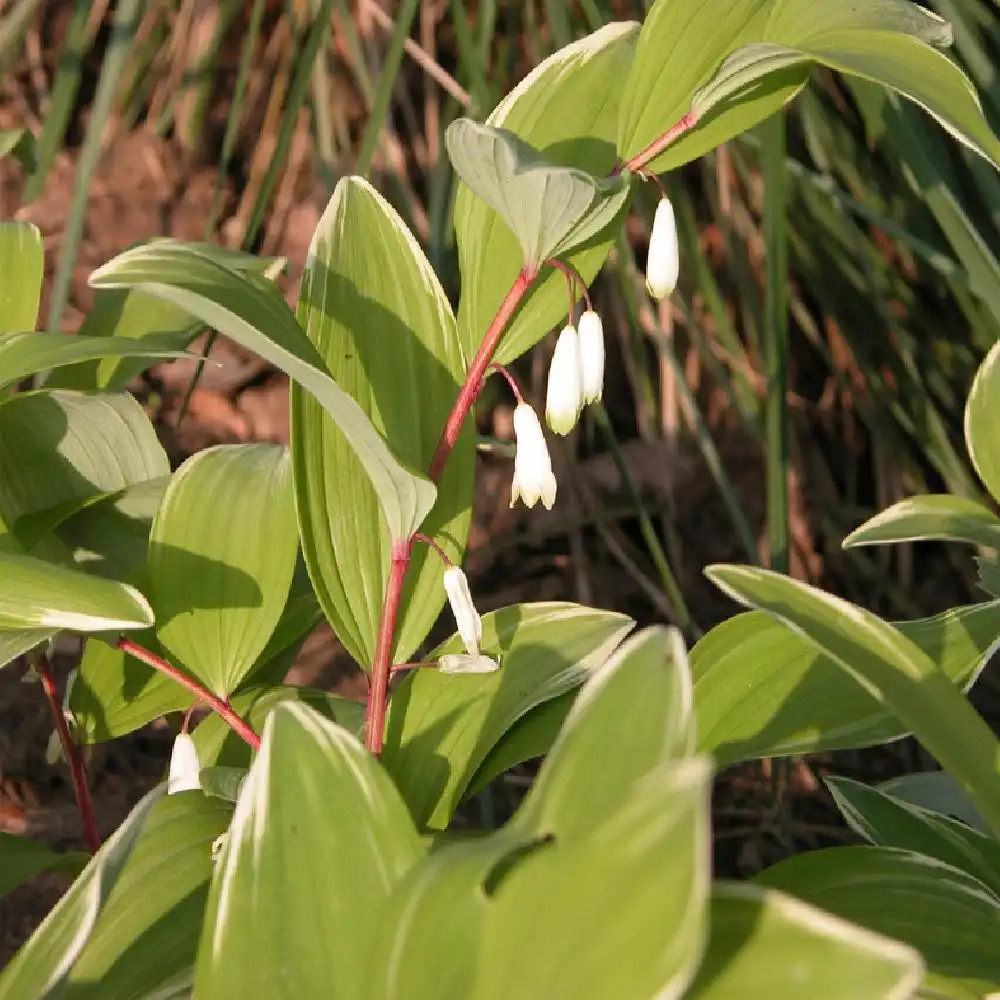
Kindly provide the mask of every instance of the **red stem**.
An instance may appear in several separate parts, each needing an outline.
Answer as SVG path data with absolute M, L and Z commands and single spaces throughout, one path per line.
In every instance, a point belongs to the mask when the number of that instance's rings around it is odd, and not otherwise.
M 232 708 L 227 702 L 219 698 L 198 682 L 165 660 L 126 637 L 122 636 L 117 643 L 119 649 L 169 677 L 203 701 L 219 715 L 221 719 L 255 751 L 260 749 L 260 739 L 254 731 Z
M 537 268 L 526 267 L 521 270 L 501 304 L 472 362 L 463 385 L 449 416 L 429 469 L 429 476 L 435 483 L 439 482 L 448 458 L 456 443 L 465 421 L 469 414 L 481 389 L 481 384 L 509 322 L 537 274 Z
M 624 164 L 624 168 L 633 173 L 638 173 L 669 146 L 684 134 L 692 129 L 698 123 L 698 116 L 694 111 L 690 111 L 670 128 L 639 153 L 634 156 Z M 621 172 L 622 167 L 618 165 L 612 173 L 616 175 Z
M 391 567 L 382 610 L 374 659 L 372 667 L 365 717 L 364 736 L 365 747 L 376 756 L 381 754 L 383 743 L 388 694 L 388 686 L 392 665 L 391 659 L 396 622 L 400 606 L 406 572 L 410 561 L 413 538 L 408 541 L 394 545 Z
M 96 854 L 101 844 L 93 803 L 88 787 L 85 766 L 80 748 L 71 734 L 63 711 L 61 698 L 47 659 L 44 655 L 40 654 L 32 658 L 32 664 L 41 682 L 70 771 L 87 845 L 91 854 Z

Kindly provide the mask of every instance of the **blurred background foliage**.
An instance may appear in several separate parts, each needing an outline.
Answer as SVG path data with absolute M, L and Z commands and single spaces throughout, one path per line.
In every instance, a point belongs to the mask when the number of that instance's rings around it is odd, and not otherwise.
M 728 609 L 700 576 L 706 561 L 768 559 L 765 457 L 776 411 L 788 414 L 788 453 L 771 448 L 770 472 L 787 482 L 791 571 L 888 615 L 913 616 L 978 596 L 966 559 L 930 545 L 842 553 L 842 535 L 875 511 L 915 491 L 981 495 L 962 448 L 961 405 L 978 362 L 997 336 L 1000 311 L 1000 181 L 991 167 L 953 141 L 920 111 L 873 87 L 817 71 L 812 85 L 788 108 L 784 130 L 765 125 L 665 179 L 678 207 L 683 253 L 681 288 L 670 302 L 654 308 L 642 289 L 642 262 L 657 191 L 644 192 L 593 292 L 613 343 L 606 403 L 555 457 L 569 483 L 552 515 L 523 519 L 506 510 L 503 440 L 509 437 L 510 406 L 501 386 L 484 395 L 479 420 L 486 460 L 469 565 L 493 579 L 491 603 L 558 596 L 622 608 L 641 618 L 678 620 L 694 636 Z M 142 0 L 8 0 L 0 4 L 0 127 L 29 126 L 40 142 L 38 168 L 27 175 L 8 160 L 2 178 L 3 214 L 34 220 L 45 234 L 50 270 L 42 328 L 75 330 L 89 306 L 86 275 L 116 251 L 153 235 L 177 235 L 290 258 L 285 288 L 291 293 L 315 221 L 339 176 L 365 173 L 388 195 L 420 239 L 454 300 L 460 284 L 450 216 L 455 187 L 441 136 L 460 114 L 482 119 L 508 89 L 555 49 L 611 20 L 642 18 L 640 0 Z M 955 26 L 955 57 L 974 79 L 994 130 L 1000 125 L 1000 6 L 996 0 L 933 0 L 930 6 Z M 176 364 L 136 383 L 137 392 L 158 415 L 175 458 L 205 443 L 182 428 L 209 420 L 192 371 Z M 242 382 L 216 386 L 232 412 L 208 438 L 283 437 L 281 415 L 267 422 L 243 401 L 278 377 L 251 366 Z M 551 337 L 517 366 L 521 379 L 539 399 Z M 767 351 L 774 316 L 788 312 L 788 356 Z M 213 389 L 211 368 L 200 387 Z

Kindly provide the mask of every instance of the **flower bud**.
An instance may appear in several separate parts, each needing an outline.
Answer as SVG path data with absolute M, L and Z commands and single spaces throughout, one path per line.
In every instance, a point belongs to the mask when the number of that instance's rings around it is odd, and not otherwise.
M 450 606 L 456 621 L 458 632 L 469 656 L 477 656 L 479 652 L 479 643 L 482 637 L 482 624 L 481 619 L 474 605 L 467 579 L 463 571 L 457 565 L 446 568 L 444 575 L 444 585 Z
M 513 417 L 516 445 L 510 507 L 520 498 L 529 509 L 540 499 L 547 510 L 552 509 L 556 496 L 557 484 L 553 473 L 549 454 L 539 419 L 530 405 L 521 401 L 516 408 Z
M 440 657 L 438 663 L 439 672 L 447 674 L 477 674 L 490 673 L 499 669 L 499 662 L 485 655 L 447 654 Z
M 582 379 L 578 331 L 571 323 L 563 328 L 558 338 L 549 372 L 546 403 L 546 419 L 551 429 L 562 436 L 568 434 L 576 424 L 582 407 Z
M 201 788 L 199 777 L 200 765 L 195 744 L 190 735 L 183 733 L 176 737 L 172 750 L 169 768 L 167 794 L 173 794 L 184 791 L 197 790 Z
M 677 284 L 679 269 L 679 252 L 677 232 L 673 207 L 668 197 L 663 197 L 656 210 L 648 250 L 646 284 L 650 295 L 656 299 L 662 299 L 673 292 Z
M 580 318 L 578 330 L 581 365 L 582 397 L 584 403 L 598 402 L 602 397 L 605 365 L 605 349 L 603 325 L 599 315 L 595 311 L 587 310 Z

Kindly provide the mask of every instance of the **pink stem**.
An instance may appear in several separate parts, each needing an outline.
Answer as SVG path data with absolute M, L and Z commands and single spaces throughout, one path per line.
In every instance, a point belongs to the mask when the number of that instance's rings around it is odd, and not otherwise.
M 90 853 L 94 854 L 99 850 L 101 843 L 92 799 L 88 787 L 85 766 L 80 748 L 70 732 L 63 710 L 58 688 L 50 669 L 47 657 L 40 655 L 32 658 L 32 664 L 40 679 L 69 768 L 86 841 Z
M 624 164 L 624 168 L 633 173 L 637 173 L 665 150 L 669 146 L 698 123 L 698 116 L 694 111 L 690 111 L 670 128 L 639 153 Z M 617 174 L 621 172 L 622 167 L 617 167 L 612 173 Z
M 232 708 L 229 703 L 219 698 L 198 682 L 165 660 L 126 637 L 122 636 L 117 643 L 119 649 L 169 677 L 207 704 L 235 732 L 255 751 L 260 749 L 260 739 L 254 731 Z
M 501 375 L 507 382 L 518 404 L 524 403 L 523 395 L 516 381 L 510 371 L 503 365 L 496 363 L 491 363 L 488 367 L 488 372 L 494 371 Z

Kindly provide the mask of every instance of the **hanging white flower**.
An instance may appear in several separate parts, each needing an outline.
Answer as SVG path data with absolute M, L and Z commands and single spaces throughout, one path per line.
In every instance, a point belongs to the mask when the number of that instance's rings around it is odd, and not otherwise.
M 470 657 L 479 655 L 479 643 L 482 638 L 482 622 L 473 602 L 467 578 L 462 570 L 456 566 L 450 566 L 444 572 L 444 586 L 456 623 L 458 632 Z
M 579 338 L 576 328 L 571 324 L 567 324 L 559 335 L 549 371 L 546 402 L 546 419 L 551 429 L 561 435 L 567 435 L 576 424 L 582 407 L 582 379 Z
M 438 659 L 438 668 L 441 673 L 450 674 L 478 674 L 495 672 L 500 666 L 497 661 L 485 655 L 451 654 L 445 654 Z
M 584 403 L 597 402 L 602 398 L 605 366 L 605 349 L 603 325 L 600 316 L 592 310 L 588 310 L 581 316 L 578 327 L 579 344 L 581 364 L 582 399 Z
M 196 746 L 191 736 L 183 732 L 176 737 L 171 754 L 168 777 L 167 794 L 173 794 L 184 791 L 197 790 L 201 788 L 199 777 L 200 767 Z
M 679 248 L 674 209 L 669 199 L 664 196 L 659 203 L 655 213 L 649 245 L 647 262 L 646 283 L 650 295 L 657 299 L 662 299 L 672 293 L 676 287 L 679 273 Z
M 520 498 L 529 509 L 540 499 L 546 509 L 551 509 L 555 501 L 557 485 L 552 469 L 551 461 L 540 422 L 532 407 L 522 401 L 516 408 L 513 417 L 516 445 L 510 507 Z

